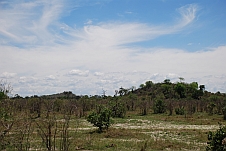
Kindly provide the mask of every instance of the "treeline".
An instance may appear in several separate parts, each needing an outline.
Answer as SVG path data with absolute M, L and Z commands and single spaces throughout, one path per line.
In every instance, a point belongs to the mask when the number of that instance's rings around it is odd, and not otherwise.
M 90 122 L 95 117 L 99 116 L 99 113 L 103 114 L 108 113 L 112 117 L 123 118 L 129 114 L 138 114 L 144 116 L 148 114 L 160 114 L 164 113 L 168 115 L 184 115 L 185 117 L 189 117 L 198 112 L 208 113 L 210 116 L 214 114 L 223 115 L 223 118 L 226 119 L 226 94 L 218 92 L 216 93 L 207 92 L 204 85 L 200 85 L 196 82 L 189 83 L 185 83 L 183 78 L 180 78 L 180 82 L 174 83 L 167 79 L 160 83 L 154 83 L 151 81 L 147 81 L 138 88 L 133 87 L 129 88 L 120 88 L 115 91 L 115 96 L 106 96 L 104 89 L 102 97 L 98 95 L 92 96 L 85 95 L 83 96 L 77 96 L 69 91 L 53 95 L 43 96 L 33 96 L 24 98 L 18 95 L 12 98 L 7 97 L 7 93 L 11 91 L 11 86 L 1 82 L 0 89 L 0 150 L 6 149 L 17 150 L 29 150 L 36 138 L 42 140 L 39 144 L 40 148 L 45 148 L 48 150 L 69 150 L 70 141 L 69 136 L 69 123 L 73 117 L 74 118 L 90 117 Z M 89 117 L 89 113 L 97 113 Z M 101 111 L 103 108 L 110 112 Z
M 27 97 L 23 98 L 17 95 L 10 100 L 14 100 L 19 108 L 25 109 L 26 108 L 34 112 L 40 112 L 41 109 L 45 101 L 51 100 L 55 100 L 55 107 L 58 111 L 63 104 L 68 101 L 73 102 L 76 106 L 76 116 L 83 117 L 90 111 L 97 109 L 99 105 L 104 105 L 112 110 L 113 117 L 122 117 L 126 116 L 126 111 L 139 111 L 139 114 L 146 115 L 152 113 L 158 114 L 159 113 L 167 113 L 170 115 L 177 114 L 181 115 L 190 116 L 196 112 L 206 112 L 210 115 L 216 114 L 223 115 L 226 120 L 226 94 L 218 92 L 216 93 L 212 93 L 205 90 L 205 85 L 200 85 L 196 82 L 189 83 L 183 82 L 185 80 L 183 78 L 179 78 L 181 82 L 172 83 L 169 78 L 160 83 L 154 83 L 151 81 L 147 81 L 138 88 L 133 87 L 129 88 L 125 88 L 121 87 L 119 90 L 115 90 L 115 96 L 106 96 L 103 89 L 103 95 L 99 96 L 100 95 L 90 96 L 86 95 L 82 96 L 77 96 L 70 91 L 66 91 L 62 93 L 52 95 L 40 96 L 35 96 Z

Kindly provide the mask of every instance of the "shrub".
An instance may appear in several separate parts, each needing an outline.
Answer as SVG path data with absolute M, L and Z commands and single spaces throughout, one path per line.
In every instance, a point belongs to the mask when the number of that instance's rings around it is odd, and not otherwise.
M 224 120 L 226 120 L 226 106 L 224 106 L 222 110 L 224 116 L 223 117 Z
M 92 112 L 92 113 L 88 115 L 87 120 L 89 122 L 93 124 L 93 126 L 98 127 L 99 132 L 103 132 L 103 129 L 108 129 L 113 122 L 111 118 L 111 112 L 108 108 L 102 107 L 101 106 L 99 112 Z
M 184 115 L 185 114 L 185 110 L 183 106 L 175 109 L 175 113 L 178 115 Z
M 208 143 L 207 141 L 208 146 L 206 148 L 207 151 L 221 151 L 226 150 L 226 126 L 222 126 L 220 123 L 219 129 L 215 132 L 211 132 L 211 130 L 208 134 Z
M 152 109 L 154 109 L 154 113 L 156 114 L 161 113 L 165 113 L 166 109 L 166 105 L 164 101 L 162 100 L 156 100 L 154 104 L 154 108 Z
M 113 117 L 124 118 L 126 114 L 126 111 L 125 104 L 121 102 L 121 100 L 118 101 L 117 99 L 109 102 L 109 107 L 112 112 L 111 111 L 111 116 Z
M 210 103 L 209 103 L 207 107 L 208 111 L 209 116 L 210 115 L 213 115 L 214 114 L 214 110 L 216 106 L 216 104 L 212 102 Z

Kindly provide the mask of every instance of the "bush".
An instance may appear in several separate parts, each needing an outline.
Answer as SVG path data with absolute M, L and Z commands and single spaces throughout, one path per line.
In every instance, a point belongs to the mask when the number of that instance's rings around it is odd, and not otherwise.
M 179 108 L 177 108 L 175 109 L 175 113 L 178 115 L 184 115 L 185 114 L 185 110 L 183 106 Z
M 113 122 L 111 118 L 111 111 L 107 108 L 103 107 L 99 107 L 100 111 L 99 109 L 99 112 L 92 112 L 92 113 L 88 115 L 87 120 L 89 122 L 92 124 L 94 125 L 92 126 L 98 127 L 99 132 L 103 132 L 103 129 L 108 129 Z
M 209 115 L 213 115 L 214 114 L 214 110 L 216 106 L 216 104 L 212 102 L 208 104 L 207 109 Z
M 217 132 L 211 132 L 211 130 L 208 134 L 208 143 L 207 141 L 208 146 L 206 148 L 207 151 L 222 151 L 226 150 L 226 126 L 222 126 L 221 124 L 220 124 L 219 128 L 220 126 L 219 130 L 215 131 Z
M 226 106 L 224 106 L 222 110 L 224 116 L 223 117 L 224 120 L 226 120 Z
M 154 104 L 154 113 L 156 114 L 161 113 L 165 113 L 166 109 L 166 105 L 164 101 L 160 100 L 156 100 Z
M 111 116 L 115 118 L 116 117 L 120 118 L 124 118 L 126 114 L 126 111 L 125 104 L 121 102 L 121 100 L 119 100 L 120 102 L 119 103 L 117 99 L 109 102 L 109 107 L 112 112 L 111 111 Z

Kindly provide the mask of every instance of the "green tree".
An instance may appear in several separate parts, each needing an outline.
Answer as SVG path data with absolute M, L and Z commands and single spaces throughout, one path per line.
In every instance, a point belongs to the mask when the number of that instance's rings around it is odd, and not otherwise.
M 145 84 L 140 84 L 140 88 L 144 88 L 145 86 Z
M 10 145 L 9 141 L 7 140 L 6 139 L 6 138 L 13 127 L 15 121 L 13 119 L 13 106 L 11 106 L 11 102 L 8 98 L 8 92 L 9 94 L 12 90 L 12 89 L 11 85 L 6 82 L 5 83 L 2 79 L 0 82 L 0 150 L 2 150 L 6 149 L 6 147 Z
M 121 89 L 120 87 L 118 92 L 120 95 L 121 96 L 128 94 L 129 90 L 121 87 Z
M 146 89 L 147 88 L 151 88 L 153 86 L 153 82 L 151 81 L 146 81 L 145 84 Z
M 126 109 L 125 104 L 121 101 L 123 100 L 118 100 L 118 97 L 115 98 L 114 98 L 110 101 L 109 102 L 109 109 L 110 107 L 112 117 L 116 117 L 123 118 L 126 114 Z
M 170 79 L 165 79 L 163 83 L 166 84 L 171 84 Z
M 186 92 L 185 94 L 186 89 L 185 85 L 182 83 L 177 83 L 175 87 L 175 91 L 179 94 L 180 98 L 185 98 L 186 96 L 185 97 Z
M 207 141 L 208 146 L 206 148 L 207 151 L 225 151 L 226 149 L 226 126 L 222 126 L 221 123 L 219 129 L 215 132 L 210 131 L 208 134 L 208 143 Z
M 142 97 L 140 103 L 141 115 L 147 115 L 148 114 L 149 104 L 149 103 L 147 99 L 148 98 Z
M 166 112 L 166 105 L 164 101 L 160 99 L 159 99 L 155 101 L 153 109 L 154 109 L 154 113 L 156 114 L 161 113 L 159 114 L 164 113 Z
M 108 108 L 101 106 L 99 106 L 99 111 L 97 112 L 92 112 L 92 113 L 88 115 L 87 120 L 89 122 L 92 124 L 94 125 L 92 126 L 98 127 L 99 132 L 103 132 L 103 129 L 108 129 L 113 122 L 111 118 L 111 112 Z
M 186 80 L 182 77 L 179 77 L 180 83 L 182 83 L 182 81 Z
M 208 111 L 209 116 L 210 115 L 213 115 L 214 114 L 214 110 L 216 106 L 216 104 L 212 102 L 210 102 L 207 107 Z

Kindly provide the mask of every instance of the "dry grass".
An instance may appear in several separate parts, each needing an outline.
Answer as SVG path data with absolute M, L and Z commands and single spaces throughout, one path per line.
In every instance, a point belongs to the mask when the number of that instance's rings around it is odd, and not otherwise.
M 194 115 L 190 118 L 186 118 L 183 116 L 174 116 L 150 114 L 146 116 L 142 116 L 134 115 L 130 114 L 129 117 L 122 119 L 114 119 L 115 123 L 109 129 L 109 130 L 103 133 L 96 133 L 96 128 L 94 127 L 84 119 L 77 119 L 75 116 L 71 119 L 69 128 L 70 144 L 70 150 L 89 150 L 98 151 L 102 150 L 115 151 L 134 151 L 138 151 L 142 149 L 147 151 L 152 150 L 205 150 L 207 139 L 207 135 L 208 131 L 214 131 L 219 128 L 218 122 L 225 124 L 220 115 L 209 116 L 205 114 L 200 114 Z M 36 128 L 34 129 L 32 134 L 30 137 L 31 140 L 30 145 L 30 150 L 40 150 L 44 148 L 41 138 L 38 136 Z M 64 121 L 59 117 L 58 122 Z
M 115 119 L 115 124 L 106 132 L 101 134 L 95 133 L 95 129 L 84 119 L 79 119 L 79 123 L 83 123 L 77 128 L 77 134 L 81 138 L 74 142 L 81 145 L 78 148 L 94 150 L 123 150 L 127 151 L 136 150 L 141 150 L 145 145 L 145 150 L 205 150 L 207 139 L 207 135 L 208 131 L 213 131 L 219 128 L 218 121 L 222 121 L 220 116 L 218 115 L 210 117 L 205 115 L 195 115 L 191 118 L 186 118 L 183 116 L 177 116 L 157 115 L 139 116 L 135 115 L 131 115 L 124 119 Z M 200 121 L 205 121 L 203 123 Z

